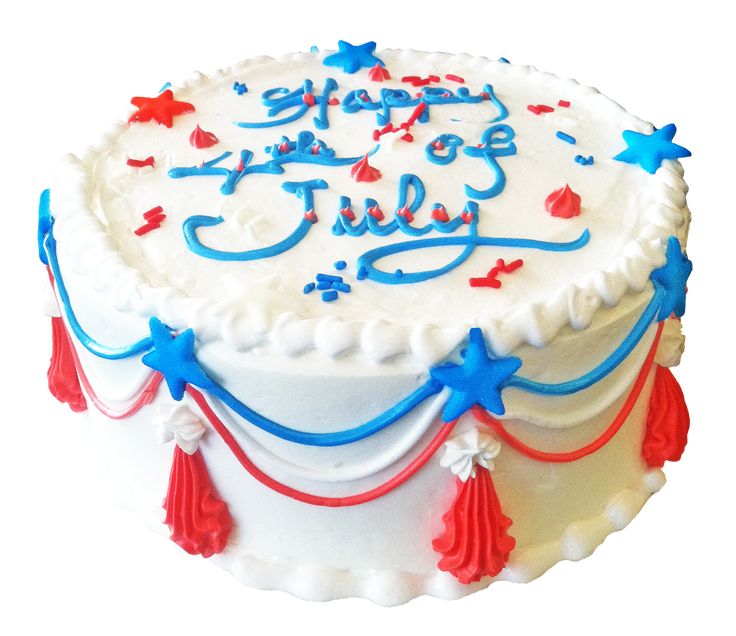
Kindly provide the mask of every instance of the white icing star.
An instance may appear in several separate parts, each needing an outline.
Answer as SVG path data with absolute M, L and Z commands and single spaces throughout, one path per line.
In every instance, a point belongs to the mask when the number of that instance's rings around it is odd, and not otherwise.
M 186 453 L 190 455 L 194 454 L 198 448 L 199 441 L 207 429 L 198 416 L 190 410 L 183 404 L 166 404 L 159 407 L 158 414 L 154 419 L 160 444 L 173 441 Z
M 499 454 L 501 447 L 499 442 L 490 434 L 480 433 L 476 427 L 456 436 L 445 442 L 445 452 L 440 462 L 440 466 L 447 467 L 463 481 L 476 475 L 475 465 L 478 465 L 490 471 L 494 469 L 493 459 Z

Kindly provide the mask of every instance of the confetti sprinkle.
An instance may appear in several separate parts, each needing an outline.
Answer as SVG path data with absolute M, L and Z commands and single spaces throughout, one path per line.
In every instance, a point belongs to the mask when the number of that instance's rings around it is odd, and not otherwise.
M 446 74 L 445 77 L 448 81 L 451 81 L 459 83 L 465 83 L 465 79 L 460 76 L 453 74 Z
M 556 137 L 565 142 L 569 144 L 574 145 L 576 144 L 576 138 L 568 134 L 561 131 L 557 131 L 556 133 Z
M 559 100 L 558 102 L 558 106 L 564 108 L 568 108 L 571 106 L 571 102 L 566 100 Z
M 308 283 L 304 286 L 303 291 L 304 294 L 308 294 L 314 291 L 316 287 L 315 283 L 311 282 L 309 283 Z
M 154 156 L 150 156 L 143 160 L 128 158 L 126 162 L 128 166 L 140 168 L 148 166 L 154 167 Z
M 526 109 L 537 115 L 544 113 L 554 112 L 554 108 L 550 106 L 543 104 L 539 104 L 537 105 L 528 105 Z
M 324 291 L 321 297 L 324 302 L 332 302 L 338 299 L 339 295 L 337 291 L 333 290 L 328 291 Z
M 232 87 L 232 88 L 238 95 L 242 95 L 248 92 L 248 88 L 247 88 L 246 84 L 236 81 L 235 81 Z
M 343 260 L 339 260 L 334 263 L 334 266 L 336 270 L 343 270 L 347 267 L 347 263 Z
M 585 166 L 594 164 L 594 157 L 591 155 L 586 158 L 582 155 L 575 155 L 574 161 L 579 164 Z

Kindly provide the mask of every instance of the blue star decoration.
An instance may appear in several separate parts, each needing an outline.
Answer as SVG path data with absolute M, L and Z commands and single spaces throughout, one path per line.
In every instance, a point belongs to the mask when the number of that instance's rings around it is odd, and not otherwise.
M 497 358 L 490 358 L 481 329 L 473 327 L 469 333 L 464 362 L 460 365 L 449 363 L 430 369 L 430 374 L 433 379 L 450 388 L 452 393 L 444 408 L 442 418 L 446 423 L 455 420 L 477 404 L 496 415 L 503 415 L 505 410 L 500 393 L 509 379 L 522 365 L 521 359 L 515 357 Z
M 658 315 L 658 321 L 664 320 L 672 314 L 679 318 L 686 312 L 686 287 L 687 281 L 692 271 L 692 263 L 682 251 L 679 241 L 676 236 L 669 236 L 667 243 L 665 265 L 651 273 L 651 279 L 662 286 L 665 291 L 664 297 Z
M 182 400 L 187 383 L 205 389 L 210 389 L 214 387 L 214 383 L 204 372 L 196 359 L 194 352 L 195 334 L 191 328 L 175 336 L 158 318 L 152 317 L 149 323 L 154 349 L 142 357 L 142 362 L 147 366 L 163 374 L 172 396 L 177 401 Z
M 676 132 L 676 125 L 669 124 L 660 129 L 656 129 L 649 135 L 629 130 L 623 131 L 622 136 L 628 147 L 613 158 L 616 160 L 632 164 L 638 164 L 645 170 L 651 174 L 655 173 L 664 159 L 676 159 L 691 156 L 691 152 L 682 146 L 672 142 Z
M 338 52 L 331 54 L 324 59 L 323 64 L 328 66 L 341 67 L 345 73 L 353 74 L 362 68 L 369 68 L 376 65 L 385 66 L 384 62 L 372 54 L 376 48 L 376 43 L 372 41 L 359 45 L 353 45 L 341 39 L 338 43 Z

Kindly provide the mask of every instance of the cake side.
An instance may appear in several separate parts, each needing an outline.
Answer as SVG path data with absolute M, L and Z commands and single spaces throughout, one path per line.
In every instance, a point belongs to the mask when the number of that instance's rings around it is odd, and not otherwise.
M 188 552 L 213 556 L 249 583 L 323 599 L 359 594 L 390 605 L 423 593 L 455 598 L 500 579 L 530 580 L 561 559 L 586 557 L 610 532 L 624 526 L 662 482 L 661 464 L 680 457 L 687 433 L 687 411 L 669 367 L 678 363 L 683 341 L 679 325 L 690 264 L 683 250 L 689 216 L 673 127 L 654 130 L 594 91 L 527 68 L 445 54 L 381 51 L 376 67 L 348 72 L 342 44 L 336 72 L 329 52 L 250 61 L 159 98 L 183 105 L 162 127 L 142 97 L 129 125 L 118 127 L 101 150 L 69 163 L 60 185 L 41 197 L 39 255 L 48 267 L 60 312 L 53 318 L 55 350 L 49 377 L 53 393 L 79 411 L 90 401 L 109 419 L 125 419 L 129 430 L 98 422 L 95 443 L 120 449 L 107 469 L 114 482 L 145 448 L 145 470 L 128 482 L 136 508 L 155 508 L 166 485 L 169 454 L 150 447 L 150 419 L 157 420 L 162 440 L 176 442 L 164 508 L 173 539 Z M 257 109 L 289 96 L 288 111 L 299 116 L 274 128 L 285 138 L 246 129 L 253 148 L 269 137 L 271 160 L 258 165 L 255 151 L 240 151 L 240 167 L 217 171 L 229 135 L 191 127 L 193 113 L 229 119 L 228 108 L 281 65 L 331 84 L 319 73 L 338 73 L 333 97 L 270 87 L 252 106 Z M 360 87 L 386 68 L 397 73 L 376 107 L 409 108 L 417 117 L 360 158 L 340 146 L 356 132 L 327 125 L 328 106 L 370 133 L 373 106 Z M 283 236 L 285 214 L 276 215 L 262 237 L 252 226 L 254 206 L 276 204 L 268 188 L 275 176 L 286 194 L 303 204 L 300 241 L 275 255 L 269 232 Z M 569 166 L 544 155 L 585 140 L 602 112 L 609 117 L 593 164 L 566 156 Z M 480 143 L 467 145 L 469 164 L 452 159 L 431 180 L 424 171 L 461 134 Z M 565 187 L 540 203 L 540 183 L 564 180 L 575 168 L 584 205 Z M 294 288 L 304 270 L 317 271 L 335 303 Z M 128 130 L 136 143 L 160 144 L 159 166 L 130 157 Z M 394 220 L 378 219 L 370 204 L 399 189 Z M 321 226 L 313 206 L 326 194 L 337 196 L 336 216 Z M 493 246 L 497 266 L 478 279 L 474 251 Z M 411 267 L 377 264 L 395 257 L 402 241 L 413 249 Z M 441 267 L 418 254 L 437 247 L 457 266 Z M 367 195 L 363 220 L 340 192 Z M 436 195 L 449 203 L 453 185 L 465 194 L 455 205 L 427 208 Z M 578 108 L 574 144 L 554 128 L 573 125 L 574 106 Z M 149 208 L 141 223 L 139 212 L 154 195 L 175 203 Z M 488 178 L 489 166 L 496 182 L 486 192 L 467 185 Z M 534 102 L 562 92 L 557 109 Z M 415 96 L 397 85 L 427 82 Z M 466 92 L 446 88 L 447 82 L 468 84 Z M 327 188 L 318 184 L 325 169 L 331 175 Z M 313 136 L 330 132 L 329 145 Z

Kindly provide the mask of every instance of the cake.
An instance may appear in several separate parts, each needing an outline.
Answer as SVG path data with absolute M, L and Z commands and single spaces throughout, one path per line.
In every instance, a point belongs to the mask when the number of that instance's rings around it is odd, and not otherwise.
M 213 560 L 249 586 L 280 589 L 313 601 L 358 596 L 391 606 L 424 594 L 456 599 L 499 580 L 530 581 L 560 561 L 588 557 L 610 532 L 622 529 L 664 483 L 663 463 L 681 458 L 690 418 L 673 372 L 685 345 L 680 324 L 691 265 L 684 251 L 690 218 L 680 159 L 691 153 L 674 141 L 676 126 L 644 123 L 592 88 L 501 59 L 395 50 L 340 42 L 337 50 L 257 58 L 134 98 L 129 115 L 80 158 L 71 156 L 56 170 L 39 202 L 38 256 L 49 272 L 53 351 L 48 376 L 50 392 L 74 411 L 87 411 L 86 446 L 113 495 L 159 526 L 186 552 Z

